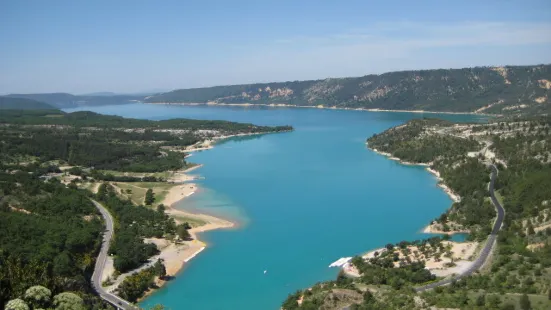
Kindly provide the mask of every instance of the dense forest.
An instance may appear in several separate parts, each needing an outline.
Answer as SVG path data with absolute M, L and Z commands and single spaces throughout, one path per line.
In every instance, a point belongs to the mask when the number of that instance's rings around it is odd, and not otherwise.
M 547 117 L 539 117 L 528 120 L 499 121 L 482 124 L 456 124 L 434 119 L 414 120 L 371 137 L 367 141 L 370 148 L 386 152 L 403 160 L 418 163 L 425 163 L 438 172 L 446 185 L 461 198 L 435 221 L 446 224 L 452 222 L 469 231 L 468 239 L 482 241 L 489 235 L 496 212 L 488 197 L 489 165 L 495 164 L 499 171 L 495 188 L 505 210 L 505 219 L 490 260 L 480 271 L 444 286 L 416 294 L 413 289 L 421 283 L 431 282 L 435 278 L 423 267 L 423 261 L 404 261 L 403 256 L 390 251 L 370 259 L 354 258 L 351 263 L 359 270 L 360 278 L 349 278 L 342 274 L 334 281 L 319 283 L 308 289 L 291 294 L 283 304 L 283 309 L 342 309 L 424 309 L 432 307 L 467 309 L 549 309 L 551 305 L 551 191 L 551 138 L 550 131 L 551 119 Z M 438 241 L 434 238 L 425 241 L 401 242 L 396 245 L 387 245 L 387 249 L 398 248 L 407 252 L 407 245 L 414 244 L 423 246 Z
M 40 285 L 50 288 L 54 294 L 69 291 L 78 292 L 90 307 L 103 307 L 100 299 L 94 296 L 89 281 L 100 244 L 101 232 L 103 228 L 98 212 L 88 198 L 88 193 L 73 187 L 67 187 L 55 179 L 45 181 L 40 178 L 41 169 L 27 165 L 15 173 L 14 166 L 10 166 L 8 173 L 4 166 L 0 171 L 0 305 L 5 304 L 8 300 L 22 296 L 29 286 Z
M 175 119 L 164 121 L 153 121 L 130 119 L 114 116 L 107 116 L 90 112 L 77 112 L 66 114 L 61 112 L 39 111 L 24 111 L 6 110 L 0 117 L 0 135 L 2 139 L 0 158 L 3 162 L 16 162 L 24 158 L 37 158 L 42 161 L 55 160 L 62 160 L 71 165 L 90 167 L 97 169 L 142 172 L 154 172 L 180 169 L 186 167 L 183 153 L 175 150 L 182 147 L 189 146 L 210 137 L 238 134 L 274 132 L 292 130 L 290 126 L 269 127 L 223 121 L 209 121 L 182 119 Z
M 337 78 L 309 81 L 294 81 L 274 83 L 265 83 L 176 90 L 146 97 L 144 101 L 155 103 L 221 103 L 286 104 L 300 106 L 317 106 L 349 108 L 467 112 L 480 112 L 497 114 L 550 112 L 551 65 L 532 66 L 481 67 L 458 69 L 423 70 L 394 72 L 351 78 Z
M 110 129 L 122 128 L 127 129 L 152 129 L 150 130 L 175 129 L 190 131 L 205 130 L 218 131 L 224 134 L 255 133 L 284 131 L 291 130 L 292 126 L 259 126 L 248 123 L 240 123 L 218 120 L 205 120 L 183 119 L 179 118 L 173 119 L 156 121 L 148 120 L 125 118 L 118 116 L 104 115 L 88 111 L 84 111 L 69 113 L 64 113 L 60 111 L 27 111 L 10 110 L 4 111 L 0 115 L 0 124 L 39 125 L 48 125 L 80 127 L 111 128 Z

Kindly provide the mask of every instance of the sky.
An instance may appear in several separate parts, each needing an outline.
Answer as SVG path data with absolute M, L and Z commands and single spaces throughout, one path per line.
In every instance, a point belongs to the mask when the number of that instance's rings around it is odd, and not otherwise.
M 551 0 L 469 0 L 455 1 L 391 0 L 381 1 L 359 0 L 277 0 L 233 1 L 229 0 L 173 1 L 120 0 L 116 1 L 0 0 L 0 94 L 17 93 L 67 92 L 77 94 L 106 91 L 128 93 L 247 83 L 314 79 L 368 75 L 401 70 L 551 63 Z

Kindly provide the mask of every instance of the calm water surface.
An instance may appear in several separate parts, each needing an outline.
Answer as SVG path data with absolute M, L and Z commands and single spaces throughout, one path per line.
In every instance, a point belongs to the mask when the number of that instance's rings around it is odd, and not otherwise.
M 181 274 L 141 304 L 145 307 L 160 303 L 172 309 L 208 310 L 229 309 L 251 310 L 264 309 L 277 309 L 288 294 L 321 281 L 334 279 L 339 270 L 328 268 L 329 264 L 341 257 L 352 256 L 389 243 L 428 237 L 419 232 L 429 221 L 442 213 L 452 202 L 436 185 L 436 179 L 421 167 L 401 165 L 367 149 L 364 142 L 367 137 L 413 118 L 420 118 L 422 114 L 279 108 L 187 107 L 138 104 L 79 109 L 121 116 L 156 120 L 174 118 L 219 119 L 267 125 L 293 125 L 295 132 L 266 135 L 254 138 L 229 140 L 208 151 L 193 154 L 189 161 L 205 165 L 194 172 L 206 178 L 198 182 L 202 190 L 177 206 L 225 216 L 242 223 L 238 229 L 209 232 L 201 236 L 210 246 L 187 265 Z M 475 116 L 457 115 L 437 115 L 442 118 L 458 121 L 476 120 Z

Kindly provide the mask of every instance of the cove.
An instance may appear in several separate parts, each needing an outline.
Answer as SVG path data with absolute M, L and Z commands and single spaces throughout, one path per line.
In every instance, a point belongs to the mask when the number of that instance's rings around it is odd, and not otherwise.
M 277 309 L 288 294 L 320 281 L 334 279 L 339 269 L 327 268 L 330 263 L 341 257 L 356 255 L 389 243 L 429 237 L 419 231 L 451 205 L 451 200 L 436 184 L 437 180 L 422 167 L 402 165 L 366 149 L 365 142 L 367 137 L 413 118 L 436 117 L 456 121 L 478 121 L 482 118 L 471 115 L 427 114 L 287 108 L 179 106 L 131 104 L 124 105 L 78 108 L 100 113 L 156 120 L 174 118 L 219 119 L 267 125 L 292 125 L 296 129 L 292 132 L 229 140 L 217 145 L 214 149 L 194 154 L 188 160 L 205 165 L 192 173 L 205 177 L 197 182 L 201 188 L 198 193 L 179 203 L 178 207 L 227 217 L 240 223 L 240 227 L 233 230 L 221 230 L 205 233 L 200 238 L 210 246 L 189 263 L 177 277 L 140 304 L 145 307 L 160 303 L 171 309 L 213 310 L 222 309 Z

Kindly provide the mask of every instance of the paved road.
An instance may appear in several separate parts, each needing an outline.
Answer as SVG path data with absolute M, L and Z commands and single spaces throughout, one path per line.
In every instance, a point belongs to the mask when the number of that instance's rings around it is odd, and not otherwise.
M 487 241 L 479 256 L 467 270 L 457 276 L 415 288 L 415 292 L 421 292 L 432 289 L 436 287 L 447 285 L 462 278 L 470 275 L 482 267 L 486 261 L 496 240 L 498 233 L 502 226 L 505 212 L 503 208 L 495 197 L 494 188 L 495 179 L 499 170 L 493 165 L 491 167 L 492 171 L 489 191 L 491 200 L 495 207 L 497 212 L 497 217 L 491 233 L 488 237 Z
M 91 281 L 94 288 L 100 297 L 119 309 L 137 309 L 136 307 L 127 301 L 113 294 L 106 291 L 102 286 L 102 275 L 107 257 L 109 248 L 113 233 L 113 226 L 114 228 L 113 220 L 108 210 L 96 201 L 92 200 L 93 203 L 100 212 L 105 221 L 106 229 L 103 236 L 102 246 L 99 254 L 96 260 L 96 264 L 94 270 Z

